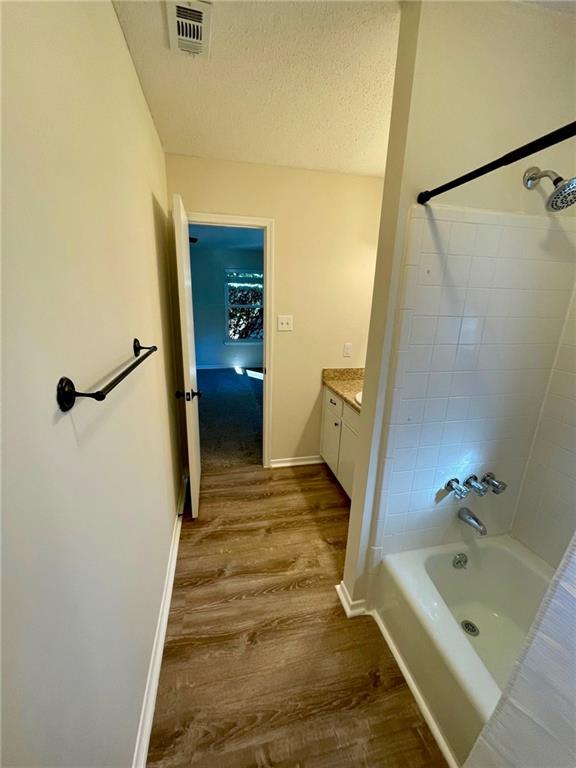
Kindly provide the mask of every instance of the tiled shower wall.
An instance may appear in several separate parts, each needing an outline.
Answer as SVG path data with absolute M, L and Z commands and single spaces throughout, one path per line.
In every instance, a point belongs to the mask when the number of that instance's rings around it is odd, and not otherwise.
M 392 399 L 387 427 L 386 454 L 378 518 L 369 563 L 374 566 L 382 553 L 467 539 L 477 534 L 455 518 L 458 507 L 465 505 L 477 513 L 493 536 L 510 530 L 519 490 L 575 280 L 576 220 L 570 217 L 505 214 L 441 206 L 413 207 L 410 217 L 397 315 Z M 491 493 L 481 499 L 471 494 L 463 503 L 441 490 L 452 476 L 464 480 L 470 473 L 481 475 L 489 469 L 510 485 L 500 497 Z
M 512 531 L 513 535 L 553 566 L 557 567 L 576 529 L 576 298 L 573 297 L 549 383 L 522 489 Z

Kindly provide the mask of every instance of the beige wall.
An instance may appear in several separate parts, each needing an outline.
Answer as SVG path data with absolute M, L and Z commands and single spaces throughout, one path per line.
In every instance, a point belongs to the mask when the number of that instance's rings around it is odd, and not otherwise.
M 129 766 L 131 762 L 175 517 L 179 472 L 172 410 L 166 260 L 166 192 L 164 156 L 113 9 L 110 3 L 3 3 L 3 373 L 3 763 L 7 766 Z M 59 376 L 70 375 L 80 389 L 89 390 L 130 359 L 132 337 L 161 348 L 102 402 L 80 401 L 71 413 L 61 414 L 54 398 Z
M 355 367 L 364 365 L 375 261 L 382 183 L 379 178 L 309 171 L 271 166 L 208 160 L 167 155 L 168 193 L 180 193 L 188 212 L 219 213 L 269 218 L 275 221 L 274 305 L 275 314 L 294 314 L 294 330 L 291 334 L 273 331 L 272 414 L 272 459 L 319 455 L 321 400 L 321 368 L 326 367 Z M 353 342 L 353 357 L 342 358 L 343 342 Z
M 408 149 L 403 188 L 408 200 L 413 203 L 419 190 L 432 188 L 492 160 L 521 145 L 574 120 L 574 47 L 576 20 L 572 14 L 549 10 L 541 5 L 512 2 L 456 2 L 423 3 L 407 145 Z M 438 203 L 543 214 L 541 194 L 524 189 L 521 181 L 524 170 L 531 165 L 555 169 L 565 176 L 571 176 L 574 153 L 570 140 L 435 198 Z

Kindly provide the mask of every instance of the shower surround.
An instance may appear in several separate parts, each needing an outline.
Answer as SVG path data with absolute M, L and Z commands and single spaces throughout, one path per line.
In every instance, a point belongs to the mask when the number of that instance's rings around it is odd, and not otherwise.
M 389 386 L 386 450 L 378 514 L 373 526 L 368 568 L 374 572 L 384 554 L 471 539 L 477 535 L 455 517 L 459 506 L 468 505 L 486 524 L 489 535 L 505 534 L 512 526 L 522 482 L 572 294 L 576 272 L 576 219 L 568 216 L 539 216 L 485 211 L 437 205 L 410 209 L 400 291 L 397 302 L 393 364 Z M 441 490 L 453 476 L 463 480 L 473 473 L 479 476 L 490 470 L 509 485 L 506 493 L 498 496 L 490 493 L 481 499 L 471 494 L 464 503 Z

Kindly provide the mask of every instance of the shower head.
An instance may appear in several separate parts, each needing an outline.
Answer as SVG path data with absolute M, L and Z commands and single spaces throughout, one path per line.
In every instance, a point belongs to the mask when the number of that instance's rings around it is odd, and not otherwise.
M 569 179 L 564 179 L 554 171 L 550 170 L 541 170 L 537 167 L 530 167 L 525 172 L 523 178 L 524 186 L 528 189 L 532 189 L 537 186 L 542 178 L 546 177 L 550 178 L 554 185 L 554 189 L 546 203 L 546 209 L 550 211 L 560 211 L 576 203 L 576 177 Z

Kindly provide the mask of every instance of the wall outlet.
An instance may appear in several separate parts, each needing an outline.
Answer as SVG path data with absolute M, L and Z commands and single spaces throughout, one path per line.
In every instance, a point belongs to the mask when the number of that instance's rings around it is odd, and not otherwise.
M 277 331 L 293 331 L 293 315 L 277 315 Z
M 350 342 L 346 342 L 343 346 L 343 357 L 348 358 L 352 357 L 352 343 Z

